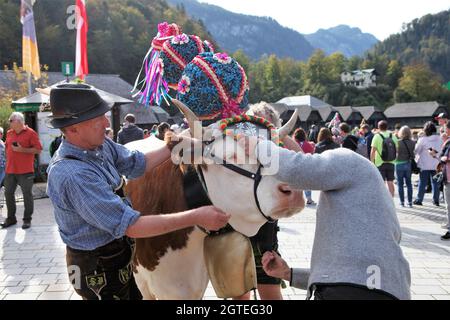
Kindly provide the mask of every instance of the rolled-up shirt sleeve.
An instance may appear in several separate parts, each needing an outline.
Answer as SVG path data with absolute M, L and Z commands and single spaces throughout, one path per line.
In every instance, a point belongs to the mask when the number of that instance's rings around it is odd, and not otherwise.
M 89 224 L 110 234 L 115 238 L 120 238 L 124 236 L 128 227 L 134 224 L 140 216 L 140 213 L 134 210 L 123 202 L 121 198 L 114 193 L 109 185 L 101 179 L 94 171 L 86 170 L 82 170 L 75 175 L 72 175 L 67 182 L 66 186 L 70 196 L 71 205 L 77 209 L 77 213 Z
M 146 169 L 146 160 L 145 156 L 142 152 L 136 151 L 132 151 L 121 145 L 116 144 L 111 141 L 109 145 L 114 151 L 114 161 L 117 169 L 119 173 L 126 176 L 127 178 L 132 179 L 138 178 L 144 174 Z

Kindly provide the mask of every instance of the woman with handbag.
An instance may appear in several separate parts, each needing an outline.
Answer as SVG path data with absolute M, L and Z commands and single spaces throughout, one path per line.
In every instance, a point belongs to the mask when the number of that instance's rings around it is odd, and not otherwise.
M 408 206 L 412 207 L 413 190 L 411 178 L 412 172 L 412 161 L 414 161 L 414 156 L 415 142 L 411 140 L 411 136 L 412 136 L 410 128 L 407 126 L 403 126 L 399 132 L 399 137 L 400 139 L 398 143 L 396 164 L 395 165 L 396 176 L 398 187 L 398 191 L 400 200 L 400 204 L 403 208 L 405 206 L 404 185 L 406 183 L 407 190 Z
M 436 167 L 439 162 L 439 160 L 437 156 L 441 150 L 442 142 L 441 137 L 436 134 L 437 130 L 435 125 L 431 122 L 427 122 L 425 125 L 423 130 L 425 134 L 423 137 L 419 138 L 415 148 L 415 153 L 418 157 L 417 163 L 420 168 L 421 172 L 420 172 L 418 193 L 416 199 L 413 203 L 416 205 L 421 205 L 424 199 L 426 186 L 430 180 L 432 185 L 433 202 L 435 206 L 439 206 L 439 184 L 431 178 L 436 174 Z

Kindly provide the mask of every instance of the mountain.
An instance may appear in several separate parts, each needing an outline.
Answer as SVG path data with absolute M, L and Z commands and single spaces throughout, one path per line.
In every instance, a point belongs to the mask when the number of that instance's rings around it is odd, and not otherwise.
M 201 20 L 210 33 L 213 34 L 216 41 L 223 50 L 231 54 L 240 49 L 242 49 L 246 55 L 253 59 L 258 60 L 264 55 L 269 55 L 274 54 L 280 58 L 289 57 L 298 60 L 306 60 L 312 53 L 314 49 L 306 39 L 299 33 L 291 29 L 282 26 L 274 19 L 267 17 L 258 17 L 234 13 L 213 5 L 201 3 L 195 0 L 168 0 L 168 2 L 181 10 L 185 10 L 187 14 L 197 20 Z
M 350 57 L 356 55 L 361 56 L 369 49 L 373 47 L 379 40 L 369 33 L 364 33 L 358 28 L 353 28 L 346 25 L 339 25 L 335 27 L 327 29 L 319 29 L 316 33 L 305 35 L 305 38 L 316 48 L 322 49 L 327 55 L 338 51 L 342 53 L 347 57 Z
M 425 63 L 435 72 L 441 75 L 446 82 L 450 80 L 450 9 L 436 14 L 429 14 L 404 25 L 401 33 L 392 35 L 384 41 L 376 45 L 370 52 L 374 55 L 385 55 L 389 58 L 398 60 L 404 65 L 419 63 Z

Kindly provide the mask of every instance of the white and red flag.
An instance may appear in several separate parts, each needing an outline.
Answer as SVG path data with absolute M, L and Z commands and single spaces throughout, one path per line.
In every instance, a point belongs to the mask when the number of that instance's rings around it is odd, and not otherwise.
M 85 3 L 85 0 L 76 0 L 76 26 L 77 30 L 76 51 L 76 68 L 75 72 L 76 76 L 83 80 L 85 76 L 89 73 L 88 68 L 87 42 L 88 25 L 88 21 Z

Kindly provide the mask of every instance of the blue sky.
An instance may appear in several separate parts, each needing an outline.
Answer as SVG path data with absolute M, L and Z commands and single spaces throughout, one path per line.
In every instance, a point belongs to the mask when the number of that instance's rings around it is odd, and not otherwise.
M 201 0 L 199 1 L 217 5 L 234 12 L 260 16 L 269 16 L 275 19 L 282 25 L 293 29 L 305 34 L 313 33 L 320 28 L 329 28 L 341 24 L 346 24 L 354 27 L 358 27 L 364 32 L 371 33 L 382 41 L 390 35 L 401 31 L 402 24 L 430 13 L 436 13 L 450 8 L 450 0 L 429 0 L 425 1 L 411 0 L 314 0 L 307 1 L 300 0 Z

